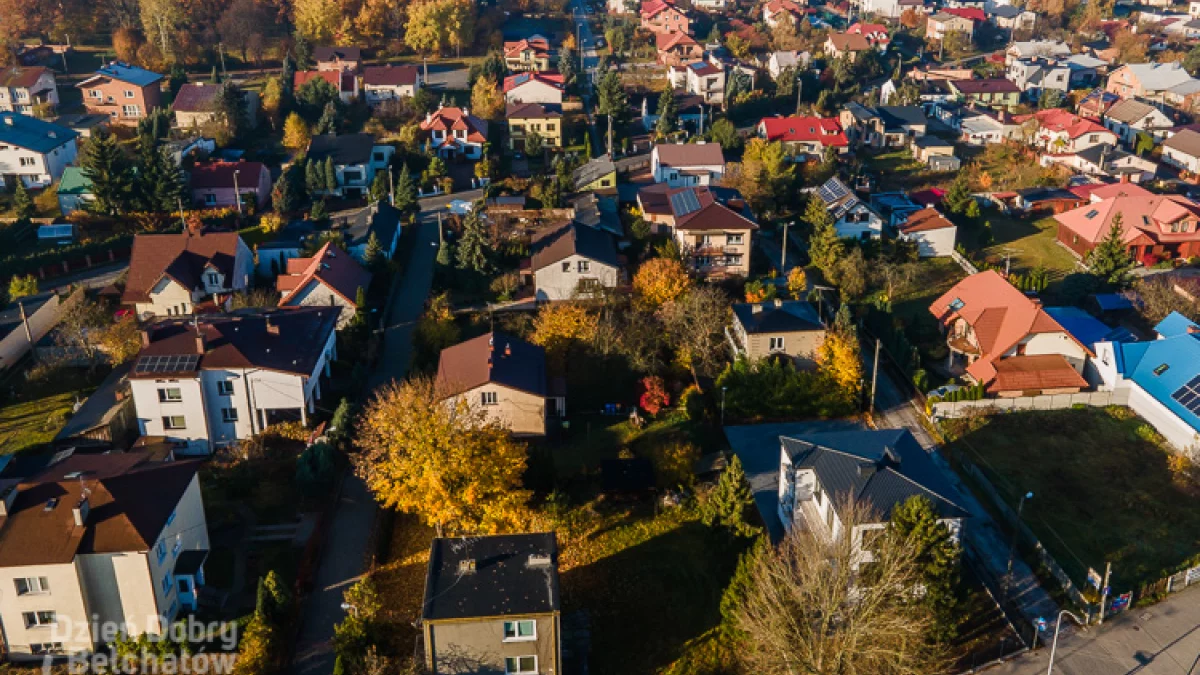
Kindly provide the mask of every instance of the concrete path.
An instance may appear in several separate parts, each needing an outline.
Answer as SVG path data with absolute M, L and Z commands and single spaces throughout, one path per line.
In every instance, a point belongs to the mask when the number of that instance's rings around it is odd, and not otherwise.
M 1200 586 L 1195 586 L 1151 607 L 1131 609 L 1106 622 L 1103 626 L 1092 626 L 1086 631 L 1073 630 L 1068 636 L 1065 618 L 1063 633 L 1056 652 L 1053 673 L 1066 675 L 1200 675 Z M 1023 654 L 1006 663 L 987 670 L 988 675 L 1040 675 L 1047 672 L 1051 649 L 1041 647 L 1037 652 Z
M 884 428 L 907 428 L 927 451 L 959 494 L 962 504 L 973 516 L 966 526 L 967 542 L 978 555 L 994 579 L 1002 580 L 1006 577 L 1011 543 L 973 494 L 937 451 L 937 444 L 921 421 L 922 414 L 915 409 L 899 383 L 893 377 L 888 368 L 881 368 L 878 379 L 878 389 L 875 409 L 879 425 Z M 1027 564 L 1018 555 L 1013 562 L 1013 574 L 1009 592 L 1025 619 L 1031 623 L 1039 617 L 1054 617 L 1059 609 Z M 864 349 L 865 371 L 869 375 L 871 371 L 873 351 Z M 1026 636 L 1029 623 L 1018 627 Z
M 362 480 L 350 474 L 343 482 L 312 592 L 308 598 L 291 671 L 292 675 L 327 675 L 332 672 L 334 664 L 332 645 L 334 626 L 342 620 L 345 614 L 341 607 L 344 591 L 366 573 L 366 550 L 376 516 L 376 504 Z M 404 377 L 410 364 L 413 328 L 422 311 L 431 286 L 438 239 L 437 211 L 454 199 L 475 200 L 483 194 L 479 191 L 469 191 L 421 200 L 422 212 L 418 220 L 416 241 L 409 260 L 401 262 L 403 266 L 399 287 L 394 290 L 387 325 L 382 328 L 384 335 L 383 354 L 372 375 L 370 385 L 374 388 Z

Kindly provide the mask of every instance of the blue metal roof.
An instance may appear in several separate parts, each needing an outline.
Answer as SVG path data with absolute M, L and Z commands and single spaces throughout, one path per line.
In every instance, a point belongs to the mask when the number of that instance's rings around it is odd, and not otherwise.
M 13 145 L 40 153 L 46 153 L 76 138 L 78 134 L 74 130 L 19 113 L 0 113 L 0 143 Z
M 1119 368 L 1125 377 L 1135 382 L 1152 397 L 1193 428 L 1200 432 L 1200 416 L 1186 408 L 1171 396 L 1200 373 L 1200 336 L 1186 333 L 1153 341 L 1121 344 L 1117 346 L 1117 352 L 1120 357 Z
M 140 67 L 121 62 L 113 62 L 96 70 L 97 74 L 106 76 L 139 86 L 147 86 L 163 79 L 163 75 L 145 69 Z
M 1118 293 L 1101 293 L 1093 296 L 1097 304 L 1102 311 L 1112 311 L 1132 309 L 1133 304 L 1128 297 Z
M 1045 311 L 1082 344 L 1090 349 L 1096 343 L 1102 341 L 1127 341 L 1117 338 L 1128 336 L 1129 332 L 1120 328 L 1115 329 L 1105 324 L 1092 316 L 1082 309 L 1074 307 L 1046 307 Z
M 1162 338 L 1169 338 L 1187 334 L 1191 330 L 1198 328 L 1197 324 L 1178 312 L 1173 311 L 1155 326 L 1155 330 Z

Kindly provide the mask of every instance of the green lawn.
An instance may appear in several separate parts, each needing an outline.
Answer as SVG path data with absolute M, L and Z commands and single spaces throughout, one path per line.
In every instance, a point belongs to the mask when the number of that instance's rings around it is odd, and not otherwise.
M 77 394 L 81 401 L 101 382 L 108 371 L 102 368 L 90 373 L 85 370 L 68 368 L 54 373 L 32 383 L 26 382 L 21 373 L 8 373 L 8 379 L 1 386 L 4 390 L 17 392 L 16 396 L 0 397 L 0 454 L 10 454 L 37 449 L 51 441 L 64 426 L 71 413 Z
M 1057 243 L 1057 223 L 1051 216 L 1037 220 L 1015 218 L 991 212 L 984 214 L 983 219 L 991 224 L 994 243 L 982 251 L 988 259 L 1002 266 L 1006 255 L 1011 256 L 1012 272 L 1026 272 L 1040 266 L 1049 270 L 1051 281 L 1059 279 L 1076 269 L 1076 259 L 1064 248 Z
M 960 436 L 949 445 L 952 455 L 967 457 L 987 473 L 996 489 L 1015 507 L 1021 494 L 1031 490 L 1035 495 L 1024 508 L 1024 521 L 1076 583 L 1083 587 L 1088 566 L 1102 570 L 1106 561 L 1113 563 L 1113 589 L 1123 592 L 1157 580 L 1188 562 L 1200 562 L 1200 488 L 1194 468 L 1162 449 L 1152 428 L 1124 407 L 1028 412 L 983 418 L 973 422 L 955 421 L 949 425 L 952 436 Z
M 946 185 L 953 178 L 953 174 L 932 172 L 921 162 L 913 158 L 911 151 L 907 149 L 899 149 L 872 156 L 864 156 L 864 168 L 876 174 L 879 179 L 877 191 L 913 190 L 935 185 Z

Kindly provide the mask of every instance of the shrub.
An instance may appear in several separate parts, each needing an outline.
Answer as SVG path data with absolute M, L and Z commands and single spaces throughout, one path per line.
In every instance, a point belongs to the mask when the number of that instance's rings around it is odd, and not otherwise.
M 691 443 L 679 440 L 669 442 L 656 445 L 650 458 L 654 466 L 658 487 L 662 489 L 689 488 L 695 483 L 695 475 L 694 466 L 700 455 L 699 450 Z
M 657 376 L 649 376 L 642 379 L 641 384 L 643 391 L 639 400 L 640 407 L 651 415 L 656 415 L 664 408 L 670 404 L 670 398 L 667 392 L 662 378 Z
M 335 454 L 331 446 L 325 443 L 315 443 L 304 450 L 297 460 L 296 471 L 296 483 L 302 494 L 309 497 L 317 497 L 326 493 L 332 484 L 335 473 Z

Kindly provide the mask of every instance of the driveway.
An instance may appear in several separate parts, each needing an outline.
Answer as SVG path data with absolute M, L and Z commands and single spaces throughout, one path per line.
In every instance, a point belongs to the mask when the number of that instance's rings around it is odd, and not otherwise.
M 428 68 L 429 75 L 427 85 L 430 89 L 439 91 L 444 90 L 468 90 L 469 69 L 460 65 L 429 63 Z M 418 63 L 417 68 L 423 68 Z

